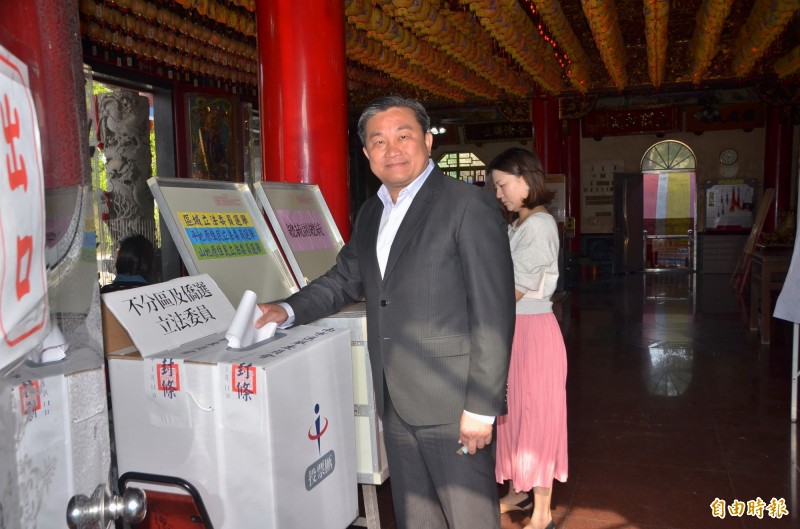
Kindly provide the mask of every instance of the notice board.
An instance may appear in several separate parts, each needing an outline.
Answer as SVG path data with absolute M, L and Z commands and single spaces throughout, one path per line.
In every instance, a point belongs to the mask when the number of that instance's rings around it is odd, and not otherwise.
M 323 197 L 318 185 L 312 184 L 271 182 L 257 182 L 255 186 L 256 192 L 298 282 L 301 287 L 325 273 L 336 261 L 336 257 L 344 242 Z
M 252 194 L 245 183 L 153 177 L 147 181 L 159 208 L 160 213 L 172 236 L 187 269 L 191 275 L 206 273 L 212 277 L 233 306 L 237 306 L 245 290 L 251 290 L 256 293 L 259 302 L 282 300 L 299 290 Z

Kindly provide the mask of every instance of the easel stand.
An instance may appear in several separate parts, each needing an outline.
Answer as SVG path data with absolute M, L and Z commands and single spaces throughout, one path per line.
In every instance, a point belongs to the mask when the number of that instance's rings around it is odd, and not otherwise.
M 752 229 L 744 248 L 743 253 L 734 270 L 731 280 L 731 285 L 738 294 L 742 294 L 746 285 L 747 285 L 751 266 L 752 256 L 761 233 L 769 209 L 775 196 L 775 191 L 772 187 L 764 190 L 763 196 L 755 217 Z

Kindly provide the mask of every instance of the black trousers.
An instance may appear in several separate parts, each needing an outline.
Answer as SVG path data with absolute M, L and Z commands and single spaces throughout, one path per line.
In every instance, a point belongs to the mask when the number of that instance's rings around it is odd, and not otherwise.
M 494 443 L 472 455 L 457 455 L 460 423 L 426 426 L 414 426 L 407 424 L 397 413 L 385 388 L 383 425 L 397 529 L 500 529 L 498 489 L 495 479 Z

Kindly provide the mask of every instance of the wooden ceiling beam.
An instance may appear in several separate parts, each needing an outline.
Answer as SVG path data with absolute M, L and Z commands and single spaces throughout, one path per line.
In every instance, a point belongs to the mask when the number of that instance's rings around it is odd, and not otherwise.
M 560 68 L 553 57 L 550 45 L 540 38 L 531 38 L 531 35 L 538 35 L 538 31 L 523 11 L 517 0 L 459 0 L 462 4 L 467 5 L 477 16 L 481 24 L 507 53 L 520 65 L 523 70 L 533 77 L 544 90 L 553 94 L 559 93 L 563 86 Z
M 668 27 L 670 8 L 670 0 L 643 0 L 643 4 L 649 75 L 651 81 L 656 88 L 660 87 L 664 77 L 668 40 Z
M 785 28 L 800 7 L 800 0 L 756 0 L 749 16 L 738 35 L 734 52 L 732 65 L 733 73 L 738 77 L 744 77 L 750 72 L 756 63 L 764 54 L 770 45 Z
M 528 3 L 533 4 L 538 11 L 551 34 L 558 44 L 566 53 L 568 57 L 568 68 L 567 75 L 573 87 L 582 93 L 586 93 L 591 85 L 591 77 L 588 58 L 583 48 L 574 33 L 564 13 L 559 0 L 528 0 Z
M 703 0 L 702 5 L 698 8 L 695 29 L 690 44 L 691 61 L 692 65 L 691 74 L 692 81 L 696 86 L 702 82 L 710 64 L 719 51 L 718 45 L 725 21 L 730 13 L 734 0 Z
M 620 91 L 624 89 L 628 81 L 626 67 L 627 62 L 625 48 L 618 20 L 616 5 L 613 0 L 581 0 L 583 11 L 588 22 L 594 39 L 602 60 L 610 76 L 615 87 Z

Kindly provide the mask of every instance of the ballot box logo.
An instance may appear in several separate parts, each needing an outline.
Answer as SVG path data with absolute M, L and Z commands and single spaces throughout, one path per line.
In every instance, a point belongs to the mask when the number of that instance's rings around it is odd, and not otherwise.
M 312 489 L 333 473 L 335 466 L 335 454 L 333 450 L 330 450 L 307 468 L 305 474 L 305 488 L 310 491 Z M 317 402 L 314 407 L 314 412 L 316 416 L 313 425 L 309 428 L 308 435 L 308 439 L 317 444 L 318 452 L 321 453 L 321 441 L 328 428 L 329 424 L 328 419 L 320 414 L 320 406 Z
M 165 359 L 156 365 L 157 379 L 157 387 L 158 391 L 162 392 L 163 396 L 171 399 L 177 397 L 177 392 L 180 391 L 180 365 L 172 359 Z
M 316 416 L 313 426 L 310 427 L 308 433 L 308 439 L 316 442 L 318 449 L 318 453 L 321 453 L 321 439 L 327 430 L 328 426 L 328 419 L 320 415 L 320 405 L 317 403 L 314 408 L 314 412 Z M 321 426 L 323 419 L 324 421 L 324 426 Z

